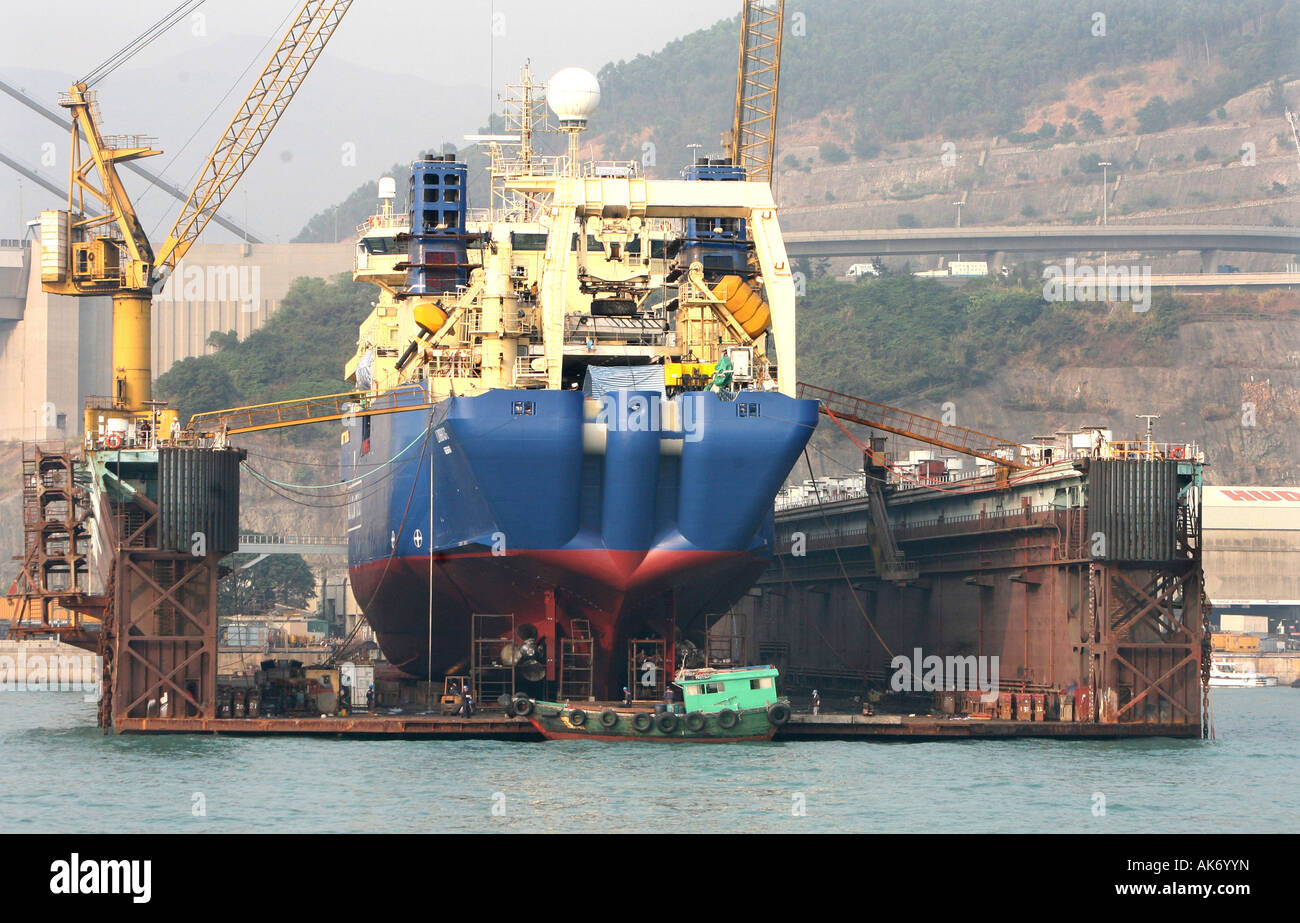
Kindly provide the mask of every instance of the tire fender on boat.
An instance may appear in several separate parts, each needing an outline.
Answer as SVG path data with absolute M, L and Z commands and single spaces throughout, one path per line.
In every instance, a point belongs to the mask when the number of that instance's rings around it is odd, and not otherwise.
M 769 722 L 774 726 L 780 727 L 786 724 L 789 720 L 791 716 L 791 711 L 789 706 L 782 702 L 777 702 L 768 706 L 766 711 Z
M 618 724 L 619 718 L 618 713 L 611 709 L 605 709 L 600 714 L 599 719 L 602 726 L 606 728 L 613 728 Z
M 655 725 L 661 733 L 670 734 L 676 730 L 678 722 L 676 714 L 671 712 L 664 712 L 655 716 Z
M 511 707 L 511 712 L 518 717 L 527 717 L 532 714 L 534 707 L 534 703 L 531 699 L 521 696 L 512 700 Z
M 569 715 L 569 722 L 576 727 L 581 727 L 585 726 L 588 717 L 586 711 L 580 708 L 572 710 Z
M 704 729 L 706 722 L 705 716 L 700 712 L 692 712 L 687 715 L 684 722 L 687 729 L 692 732 L 698 732 Z
M 718 713 L 718 722 L 719 726 L 725 729 L 731 729 L 735 727 L 740 719 L 738 715 L 733 709 L 725 708 Z
M 644 712 L 639 712 L 633 716 L 632 723 L 635 730 L 642 733 L 649 731 L 653 725 L 653 718 L 650 713 Z

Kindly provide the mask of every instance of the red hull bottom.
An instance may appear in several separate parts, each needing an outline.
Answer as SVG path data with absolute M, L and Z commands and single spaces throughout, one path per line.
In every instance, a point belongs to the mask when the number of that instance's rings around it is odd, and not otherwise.
M 437 676 L 466 671 L 469 661 L 472 614 L 480 613 L 514 614 L 517 626 L 531 624 L 548 643 L 548 656 L 558 660 L 558 644 L 548 640 L 572 635 L 572 620 L 588 620 L 596 643 L 595 696 L 612 699 L 627 681 L 627 641 L 636 637 L 665 636 L 672 628 L 703 631 L 706 614 L 725 612 L 751 586 L 768 563 L 766 557 L 747 552 L 669 551 L 658 549 L 645 552 L 544 550 L 515 552 L 499 556 L 479 553 L 436 557 L 431 574 L 429 557 L 384 559 L 351 568 L 352 588 L 389 661 L 413 676 Z M 431 613 L 429 583 L 434 587 Z

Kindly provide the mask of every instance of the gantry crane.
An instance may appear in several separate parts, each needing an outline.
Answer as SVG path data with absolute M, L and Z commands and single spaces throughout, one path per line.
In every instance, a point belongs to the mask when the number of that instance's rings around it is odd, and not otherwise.
M 732 127 L 724 144 L 733 163 L 744 166 L 748 180 L 771 183 L 773 171 L 781 47 L 784 19 L 784 0 L 743 0 L 738 75 Z
M 143 136 L 107 137 L 100 130 L 94 84 L 196 7 L 197 0 L 182 4 L 69 90 L 58 100 L 72 118 L 70 175 L 67 208 L 41 212 L 42 288 L 49 293 L 79 296 L 109 295 L 113 302 L 113 412 L 126 416 L 151 415 L 151 301 L 154 287 L 165 280 L 215 214 L 261 148 L 351 4 L 352 0 L 305 0 L 204 165 L 168 235 L 156 252 L 147 238 L 119 176 L 116 166 L 161 153 Z M 87 198 L 107 210 L 99 216 L 87 206 Z M 88 419 L 87 432 L 95 430 Z

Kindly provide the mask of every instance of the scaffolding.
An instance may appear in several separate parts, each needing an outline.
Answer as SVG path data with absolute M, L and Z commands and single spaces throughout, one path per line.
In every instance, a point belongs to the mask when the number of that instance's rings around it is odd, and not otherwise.
M 558 697 L 561 701 L 584 700 L 593 701 L 593 688 L 595 649 L 589 621 L 584 619 L 574 619 L 570 625 L 571 635 L 560 640 L 560 664 Z
M 661 639 L 633 639 L 628 641 L 628 688 L 635 701 L 663 701 L 671 665 L 665 665 L 666 643 Z
M 740 624 L 740 617 L 733 611 L 710 625 L 706 632 L 704 654 L 704 667 L 726 668 L 746 665 L 746 634 Z
M 503 694 L 513 697 L 516 690 L 515 618 L 513 614 L 493 614 L 473 613 L 472 619 L 470 683 L 479 703 L 494 701 Z
M 66 642 L 93 650 L 98 646 L 98 635 L 82 620 L 85 611 L 97 616 L 106 605 L 102 596 L 91 596 L 88 556 L 88 491 L 76 483 L 77 461 L 65 446 L 23 445 L 22 464 L 22 486 L 24 547 L 20 569 L 11 591 L 10 616 L 10 637 L 19 638 L 35 635 L 54 635 Z

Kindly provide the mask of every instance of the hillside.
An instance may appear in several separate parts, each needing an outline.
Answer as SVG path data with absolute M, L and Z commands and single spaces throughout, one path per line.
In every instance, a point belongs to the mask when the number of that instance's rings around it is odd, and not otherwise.
M 887 277 L 860 283 L 814 282 L 800 305 L 800 369 L 809 382 L 939 418 L 951 403 L 958 424 L 1021 442 L 1040 434 L 1104 424 L 1126 439 L 1140 430 L 1137 413 L 1160 413 L 1157 432 L 1166 439 L 1195 441 L 1207 450 L 1209 484 L 1297 483 L 1300 474 L 1300 293 L 1285 291 L 1258 293 L 1229 292 L 1175 298 L 1157 291 L 1148 312 L 1136 313 L 1128 306 L 1044 303 L 1039 289 L 990 280 L 951 290 L 931 280 Z M 860 457 L 834 427 L 820 427 L 814 439 L 814 469 L 820 474 L 860 468 Z M 891 437 L 890 451 L 918 448 Z M 1242 413 L 1247 402 L 1255 407 L 1253 420 Z
M 811 0 L 796 11 L 788 8 L 783 50 L 778 148 L 785 148 L 804 122 L 838 120 L 835 141 L 869 159 L 880 146 L 938 136 L 955 140 L 1040 130 L 1040 110 L 1058 101 L 1068 105 L 1066 88 L 1087 77 L 1102 94 L 1128 81 L 1146 64 L 1176 58 L 1183 81 L 1168 90 L 1164 118 L 1148 117 L 1149 131 L 1205 121 L 1217 107 L 1250 89 L 1296 69 L 1294 38 L 1300 31 L 1300 4 L 1293 0 L 1206 3 L 1193 0 L 1123 0 L 1098 13 L 1097 4 L 1081 0 L 988 0 L 960 5 L 936 0 Z M 737 22 L 725 22 L 683 37 L 658 52 L 601 69 L 602 102 L 592 127 L 605 151 L 640 157 L 643 141 L 655 143 L 659 176 L 674 175 L 689 154 L 686 144 L 702 142 L 708 150 L 728 125 L 734 92 Z M 1099 114 L 1128 117 L 1129 111 L 1111 113 L 1103 104 Z M 1114 128 L 1105 122 L 1094 134 Z M 1158 92 L 1144 94 L 1140 106 Z
M 1127 0 L 1107 10 L 1105 24 L 1093 20 L 1095 4 L 1052 0 L 988 0 L 960 5 L 937 2 L 813 0 L 786 14 L 775 182 L 785 228 L 951 226 L 960 199 L 963 224 L 1100 222 L 1102 161 L 1110 162 L 1109 213 L 1113 221 L 1295 224 L 1300 210 L 1295 148 L 1282 110 L 1300 107 L 1294 39 L 1300 32 L 1300 0 L 1255 0 L 1242 4 Z M 736 19 L 676 39 L 655 53 L 601 68 L 602 99 L 584 143 L 594 156 L 643 161 L 650 176 L 675 177 L 696 142 L 710 153 L 729 124 L 734 90 Z M 334 226 L 351 227 L 374 211 L 373 179 L 313 219 L 297 240 L 332 239 Z M 1195 256 L 1159 258 L 1158 271 L 1195 267 Z M 477 152 L 465 150 L 476 178 L 472 201 L 484 202 Z M 1243 268 L 1281 268 L 1276 259 L 1247 260 Z M 500 130 L 499 116 L 486 129 Z

